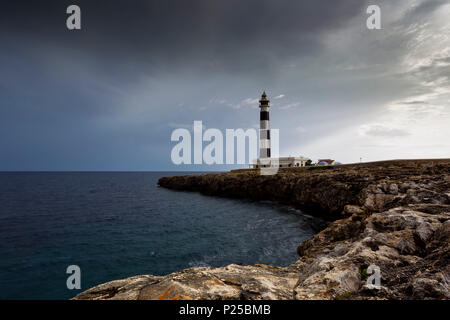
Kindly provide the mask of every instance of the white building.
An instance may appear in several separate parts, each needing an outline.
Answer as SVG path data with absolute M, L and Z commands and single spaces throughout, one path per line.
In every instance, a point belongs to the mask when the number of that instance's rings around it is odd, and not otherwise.
M 305 157 L 299 156 L 301 157 L 288 157 L 272 158 L 266 159 L 264 163 L 262 165 L 260 158 L 254 160 L 253 167 L 254 168 L 268 167 L 273 166 L 271 167 L 277 166 L 281 168 L 296 167 L 302 167 L 306 166 L 307 161 L 311 159 Z M 270 164 L 266 164 L 268 160 L 270 160 Z

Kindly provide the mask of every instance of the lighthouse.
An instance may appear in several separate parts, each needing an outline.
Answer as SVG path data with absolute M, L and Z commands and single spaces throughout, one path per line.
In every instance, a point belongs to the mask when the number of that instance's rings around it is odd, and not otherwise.
M 270 100 L 266 98 L 268 97 L 264 91 L 259 101 L 260 105 L 259 104 L 260 112 L 260 142 L 259 147 L 260 153 L 258 157 L 262 159 L 271 157 L 270 131 L 269 118 L 269 110 L 270 106 L 269 104 Z
M 259 101 L 260 115 L 260 128 L 259 151 L 259 158 L 253 160 L 253 168 L 281 168 L 300 167 L 304 167 L 310 159 L 302 156 L 298 157 L 278 157 L 278 152 L 279 144 L 277 132 L 275 128 L 273 133 L 274 145 L 274 157 L 271 157 L 271 142 L 269 116 L 270 101 L 264 91 Z M 268 172 L 266 171 L 261 174 L 267 175 L 276 174 L 278 170 Z

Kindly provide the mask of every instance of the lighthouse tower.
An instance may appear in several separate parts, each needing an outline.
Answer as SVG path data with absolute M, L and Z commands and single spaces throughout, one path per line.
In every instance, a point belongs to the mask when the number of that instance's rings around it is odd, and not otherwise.
M 260 112 L 260 151 L 259 158 L 271 158 L 270 141 L 270 137 L 269 114 L 269 109 L 270 107 L 269 102 L 270 102 L 266 95 L 265 91 L 264 91 L 259 101 L 260 105 L 259 104 Z
M 271 143 L 269 119 L 269 100 L 264 90 L 259 102 L 260 114 L 260 128 L 259 157 L 253 161 L 253 169 L 261 169 L 261 175 L 272 175 L 278 173 L 278 168 L 305 167 L 310 159 L 302 156 L 298 157 L 293 156 L 285 157 L 279 157 L 278 154 L 278 130 L 274 129 L 273 138 L 277 141 L 274 141 L 274 157 L 271 157 Z

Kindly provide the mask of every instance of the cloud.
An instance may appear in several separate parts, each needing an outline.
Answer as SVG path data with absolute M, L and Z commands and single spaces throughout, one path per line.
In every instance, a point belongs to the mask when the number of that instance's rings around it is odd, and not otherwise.
M 214 98 L 209 101 L 212 104 L 226 104 L 227 102 L 227 100 L 226 99 L 222 99 Z
M 27 40 L 36 39 L 36 45 L 64 47 L 69 51 L 83 51 L 92 56 L 105 71 L 111 68 L 129 73 L 136 72 L 140 73 L 147 72 L 158 73 L 187 71 L 216 72 L 239 75 L 261 75 L 268 71 L 276 72 L 281 62 L 289 63 L 300 55 L 313 55 L 320 47 L 319 35 L 339 27 L 343 22 L 360 13 L 364 5 L 361 0 L 347 0 L 331 4 L 314 1 L 306 3 L 288 0 L 280 0 L 275 3 L 271 0 L 230 0 L 226 1 L 212 0 L 171 0 L 170 5 L 161 0 L 133 1 L 119 0 L 112 2 L 104 0 L 77 0 L 82 12 L 82 29 L 75 34 L 66 31 L 64 16 L 67 3 L 59 0 L 49 0 L 44 3 L 26 3 L 27 10 L 23 10 L 23 1 L 8 2 L 0 12 L 0 33 L 23 37 Z M 112 63 L 115 61 L 127 61 L 127 65 Z
M 448 156 L 448 144 L 450 113 L 450 6 L 447 1 L 416 0 L 412 2 L 389 0 L 380 2 L 383 30 L 367 30 L 366 24 L 368 0 L 336 0 L 332 4 L 322 1 L 220 0 L 172 0 L 169 5 L 159 0 L 136 1 L 76 0 L 82 11 L 82 30 L 70 33 L 65 27 L 65 1 L 26 2 L 20 0 L 7 2 L 0 11 L 0 36 L 2 43 L 0 54 L 0 151 L 0 169 L 78 169 L 82 170 L 125 169 L 141 170 L 170 168 L 170 128 L 191 127 L 194 120 L 201 120 L 209 126 L 219 128 L 247 127 L 259 120 L 258 98 L 263 89 L 277 94 L 272 96 L 271 125 L 283 129 L 281 154 L 297 152 L 313 158 L 330 157 L 347 162 L 391 157 Z M 299 124 L 308 124 L 305 133 Z
M 201 129 L 197 127 L 194 127 L 194 123 L 175 123 L 171 122 L 167 125 L 171 128 L 174 129 L 186 129 L 193 132 L 196 130 Z M 202 124 L 202 130 L 206 130 L 207 128 L 205 124 L 203 122 Z
M 428 102 L 421 100 L 423 101 L 403 101 L 402 104 L 409 105 L 424 105 L 428 104 Z
M 259 102 L 259 99 L 257 98 L 249 98 L 242 100 L 239 105 L 244 106 L 255 106 L 255 105 L 257 106 Z
M 228 106 L 229 107 L 236 110 L 247 107 L 258 108 L 259 99 L 257 98 L 246 98 L 236 103 L 228 102 L 228 101 L 224 99 L 213 102 L 216 103 Z
M 278 108 L 277 106 L 277 109 L 284 110 L 290 109 L 296 107 L 300 105 L 300 102 L 293 102 L 295 103 L 291 103 L 279 106 Z
M 360 132 L 361 134 L 366 136 L 385 137 L 395 137 L 406 136 L 410 134 L 409 132 L 403 129 L 399 128 L 390 127 L 390 126 L 382 124 L 375 123 L 373 124 L 369 124 L 361 125 L 360 128 Z

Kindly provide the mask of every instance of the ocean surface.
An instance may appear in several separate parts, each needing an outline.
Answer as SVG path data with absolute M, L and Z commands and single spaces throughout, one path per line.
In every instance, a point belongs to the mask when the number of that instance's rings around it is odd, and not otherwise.
M 297 210 L 272 203 L 204 196 L 197 193 L 174 191 L 158 187 L 157 182 L 161 176 L 187 174 L 176 172 L 89 172 L 83 173 L 57 172 L 53 173 L 0 173 L 0 299 L 68 299 L 80 292 L 100 283 L 140 274 L 162 275 L 188 267 L 199 266 L 221 266 L 232 263 L 247 265 L 257 263 L 287 265 L 295 261 L 297 245 L 314 234 L 324 225 L 323 221 L 308 216 Z M 69 290 L 66 286 L 67 277 L 66 270 L 69 265 L 78 265 L 81 270 L 81 290 Z

